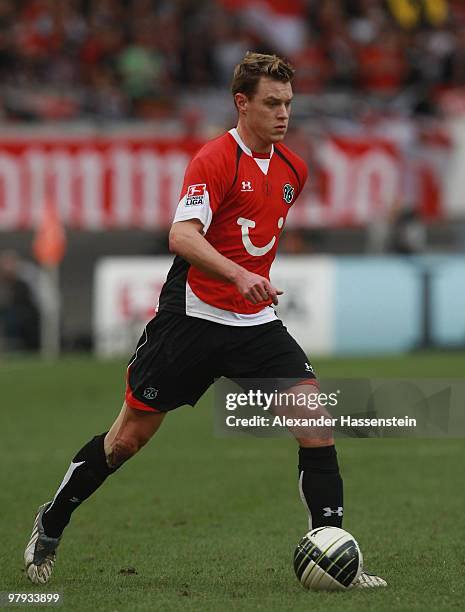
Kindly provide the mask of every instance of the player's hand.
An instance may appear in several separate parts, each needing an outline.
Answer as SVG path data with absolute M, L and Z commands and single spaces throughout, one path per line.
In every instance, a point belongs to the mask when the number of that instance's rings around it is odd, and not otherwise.
M 282 295 L 284 292 L 274 287 L 269 280 L 257 274 L 244 270 L 239 276 L 235 283 L 240 294 L 253 304 L 257 304 L 271 300 L 274 305 L 278 305 L 278 295 Z

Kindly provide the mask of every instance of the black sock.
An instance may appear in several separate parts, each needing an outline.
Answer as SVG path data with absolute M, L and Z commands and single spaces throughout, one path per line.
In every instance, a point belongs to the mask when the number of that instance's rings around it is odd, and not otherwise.
M 308 511 L 310 529 L 325 526 L 341 527 L 343 514 L 343 482 L 340 475 L 335 447 L 333 446 L 307 448 L 299 447 L 299 487 L 302 500 Z
M 82 448 L 75 456 L 56 494 L 52 504 L 43 515 L 42 521 L 45 532 L 49 537 L 59 537 L 70 520 L 72 512 L 96 490 L 101 486 L 108 476 L 117 470 L 108 467 L 104 450 L 104 439 L 107 432 L 95 437 Z

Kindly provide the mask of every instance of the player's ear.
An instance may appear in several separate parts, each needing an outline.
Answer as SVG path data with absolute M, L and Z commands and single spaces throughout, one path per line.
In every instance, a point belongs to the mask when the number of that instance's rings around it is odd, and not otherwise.
M 247 97 L 244 93 L 238 93 L 234 94 L 234 99 L 236 106 L 237 109 L 239 113 L 245 113 L 247 109 L 248 98 Z

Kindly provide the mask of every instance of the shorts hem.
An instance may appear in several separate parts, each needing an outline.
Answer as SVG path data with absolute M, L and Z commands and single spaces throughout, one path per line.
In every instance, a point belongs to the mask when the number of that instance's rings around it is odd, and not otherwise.
M 141 403 L 134 403 L 134 401 L 131 403 L 126 400 L 126 404 L 129 408 L 134 409 L 140 411 L 148 412 L 152 412 L 158 414 L 162 413 L 163 412 L 158 409 L 145 405 Z
M 128 381 L 127 382 L 125 396 L 125 402 L 128 407 L 134 409 L 147 412 L 161 413 L 162 411 L 141 401 L 134 397 Z
M 320 386 L 318 379 L 316 377 L 314 378 L 310 378 L 302 379 L 297 382 L 296 382 L 294 386 L 309 385 L 316 386 L 319 390 Z

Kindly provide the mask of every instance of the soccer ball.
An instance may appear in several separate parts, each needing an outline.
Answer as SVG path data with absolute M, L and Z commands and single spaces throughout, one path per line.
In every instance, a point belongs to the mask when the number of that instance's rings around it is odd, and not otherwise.
M 308 532 L 297 545 L 294 555 L 294 567 L 297 578 L 305 588 L 313 590 L 346 590 L 358 578 L 362 570 L 363 557 L 359 545 L 350 533 L 340 528 L 328 526 L 314 529 Z

